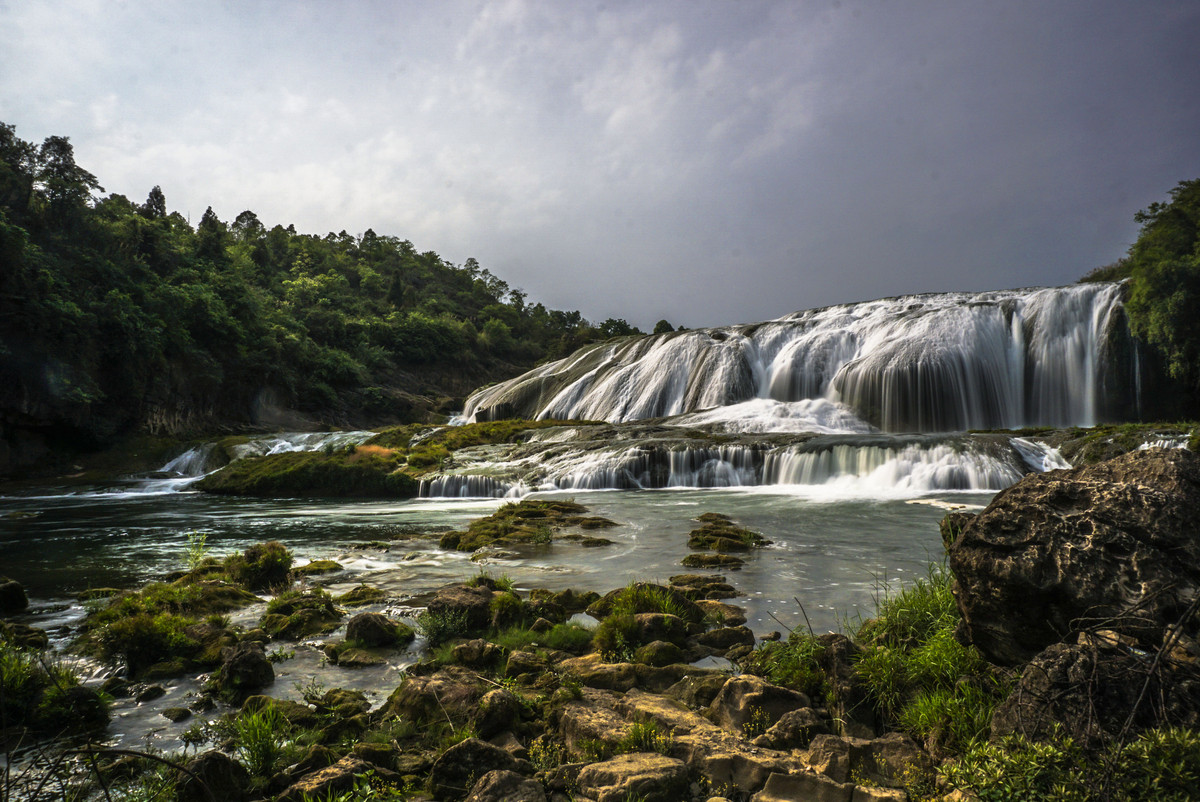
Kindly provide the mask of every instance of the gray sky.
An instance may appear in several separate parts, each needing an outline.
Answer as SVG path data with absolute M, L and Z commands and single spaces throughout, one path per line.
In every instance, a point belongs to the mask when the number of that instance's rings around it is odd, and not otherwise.
M 0 118 L 27 140 L 69 135 L 80 163 L 107 188 L 140 203 L 154 184 L 195 223 L 208 204 L 226 221 L 251 208 L 266 225 L 294 223 L 300 232 L 391 233 L 458 264 L 471 257 L 536 300 L 598 320 L 613 316 L 647 328 L 660 318 L 694 327 L 763 320 L 808 307 L 912 292 L 993 289 L 1065 283 L 1122 255 L 1137 233 L 1132 214 L 1200 172 L 1200 2 L 1155 0 L 827 2 L 396 2 L 117 2 L 113 0 L 0 0 Z

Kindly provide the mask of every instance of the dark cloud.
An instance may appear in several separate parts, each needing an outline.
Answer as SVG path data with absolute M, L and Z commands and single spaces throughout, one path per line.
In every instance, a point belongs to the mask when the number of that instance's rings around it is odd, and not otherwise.
M 373 229 L 399 235 L 458 263 L 471 256 L 538 300 L 597 319 L 615 315 L 647 327 L 660 317 L 693 326 L 764 319 L 809 306 L 911 292 L 1064 283 L 1119 256 L 1137 233 L 1131 215 L 1184 179 L 1199 177 L 1200 9 L 1192 2 L 652 3 L 567 4 L 522 2 L 224 4 L 199 2 L 140 4 L 57 0 L 39 4 L 1 4 L 0 116 L 26 138 L 68 134 L 81 161 L 112 190 L 140 199 L 153 184 L 162 184 L 170 205 L 197 217 L 209 203 L 226 219 L 249 207 L 263 219 L 314 232 Z

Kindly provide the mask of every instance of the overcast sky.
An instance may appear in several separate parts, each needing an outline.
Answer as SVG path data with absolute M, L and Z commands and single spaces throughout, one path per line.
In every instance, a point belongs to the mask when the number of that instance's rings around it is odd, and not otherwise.
M 374 231 L 402 237 L 459 265 L 469 257 L 552 308 L 578 309 L 591 320 L 620 316 L 646 329 L 660 318 L 695 327 L 769 319 L 803 308 L 912 292 L 993 289 L 1065 283 L 1122 255 L 1137 233 L 1132 214 L 1200 172 L 1200 2 L 1185 0 L 766 2 L 348 2 L 117 2 L 113 0 L 0 0 L 0 117 L 28 141 L 63 134 L 106 189 L 141 202 L 154 184 L 195 224 L 208 204 L 227 222 L 244 210 L 307 233 Z

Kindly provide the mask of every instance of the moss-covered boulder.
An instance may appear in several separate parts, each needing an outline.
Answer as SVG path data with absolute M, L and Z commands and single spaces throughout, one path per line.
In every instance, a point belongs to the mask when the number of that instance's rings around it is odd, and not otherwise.
M 401 470 L 405 461 L 392 449 L 363 445 L 349 451 L 317 452 L 292 452 L 238 460 L 197 482 L 194 487 L 210 493 L 267 497 L 372 497 L 411 498 L 419 494 L 419 481 Z
M 711 512 L 703 514 L 696 519 L 703 525 L 690 532 L 687 546 L 693 550 L 712 551 L 720 553 L 741 552 L 768 545 L 772 542 L 752 531 L 737 525 L 726 516 Z
M 335 606 L 329 594 L 322 589 L 310 589 L 302 591 L 287 591 L 269 602 L 265 613 L 260 621 L 260 627 L 273 637 L 293 640 L 330 632 L 337 628 L 344 613 Z

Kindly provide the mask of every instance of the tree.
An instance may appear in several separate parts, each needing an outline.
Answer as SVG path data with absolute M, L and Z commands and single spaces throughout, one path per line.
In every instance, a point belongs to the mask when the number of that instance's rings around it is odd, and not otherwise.
M 1200 394 L 1200 290 L 1200 179 L 1182 182 L 1172 190 L 1170 203 L 1156 203 L 1134 215 L 1142 228 L 1125 261 L 1130 273 L 1130 296 L 1127 306 L 1132 331 L 1135 335 L 1155 348 L 1171 376 L 1194 393 Z
M 605 338 L 642 334 L 643 332 L 627 323 L 624 319 L 620 319 L 608 318 L 597 327 Z
M 104 191 L 95 176 L 75 163 L 73 150 L 68 137 L 51 136 L 44 141 L 38 153 L 38 165 L 36 185 L 49 202 L 52 214 L 60 218 L 86 206 L 91 199 L 93 190 Z
M 654 325 L 653 334 L 671 333 L 675 330 L 672 325 L 665 319 L 661 319 Z
M 167 214 L 165 197 L 160 186 L 156 185 L 149 192 L 146 202 L 139 207 L 139 211 L 141 215 L 149 219 L 160 219 L 165 218 Z
M 226 260 L 225 250 L 227 242 L 228 232 L 226 226 L 216 215 L 210 205 L 204 213 L 197 228 L 198 241 L 197 250 L 197 256 L 211 261 L 215 263 Z

